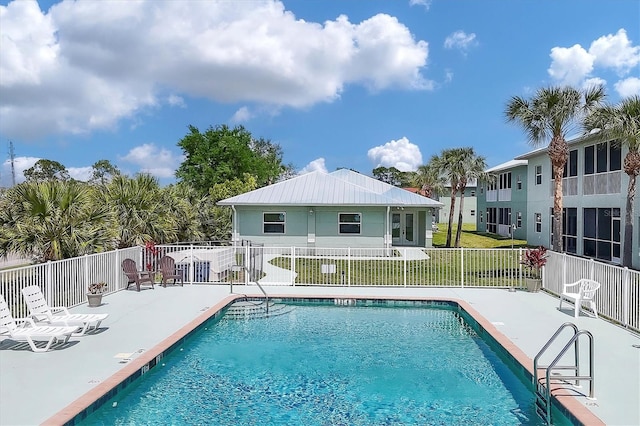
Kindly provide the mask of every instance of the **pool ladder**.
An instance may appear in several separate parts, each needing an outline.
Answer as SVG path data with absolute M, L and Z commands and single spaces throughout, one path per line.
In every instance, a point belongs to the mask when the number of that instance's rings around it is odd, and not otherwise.
M 589 331 L 583 330 L 579 330 L 575 324 L 569 322 L 562 325 L 554 334 L 538 353 L 534 359 L 534 363 L 533 367 L 534 373 L 533 382 L 536 392 L 536 412 L 547 424 L 551 424 L 551 391 L 550 387 L 552 379 L 565 383 L 569 381 L 573 381 L 575 387 L 579 387 L 580 381 L 589 381 L 589 399 L 594 399 L 594 371 L 593 348 L 593 336 Z M 566 327 L 570 327 L 573 331 L 573 335 L 549 365 L 545 366 L 539 364 L 539 359 L 546 351 Z M 579 341 L 581 336 L 587 336 L 589 341 L 589 368 L 588 375 L 580 375 L 580 358 Z M 573 362 L 571 365 L 557 365 L 561 359 L 572 346 L 574 351 Z M 572 375 L 562 375 L 557 372 L 559 370 L 568 370 L 572 372 Z M 539 370 L 544 371 L 544 377 L 538 377 Z

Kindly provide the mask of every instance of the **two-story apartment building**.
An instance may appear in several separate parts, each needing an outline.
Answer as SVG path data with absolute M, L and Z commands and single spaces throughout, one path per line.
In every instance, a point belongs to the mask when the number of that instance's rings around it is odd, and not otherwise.
M 512 236 L 517 239 L 527 239 L 527 189 L 528 185 L 527 172 L 527 160 L 513 160 L 485 170 L 493 179 L 480 182 L 478 187 L 479 193 L 477 201 L 478 212 L 476 225 L 478 232 L 488 232 L 504 236 Z
M 563 207 L 562 230 L 563 248 L 565 252 L 617 264 L 621 263 L 624 233 L 624 219 L 629 179 L 622 169 L 627 148 L 612 141 L 601 142 L 592 134 L 568 140 L 569 154 L 563 177 Z M 482 182 L 478 189 L 478 205 L 477 230 L 509 236 L 509 228 L 515 224 L 514 238 L 525 239 L 531 245 L 542 245 L 550 248 L 554 237 L 552 228 L 554 191 L 551 165 L 546 147 L 521 155 L 514 160 L 486 170 L 495 176 L 494 182 Z M 632 266 L 640 270 L 640 197 L 636 197 L 634 204 L 632 248 Z
M 464 194 L 463 219 L 463 224 L 476 224 L 476 220 L 478 211 L 477 200 L 477 183 L 475 179 L 467 184 Z M 445 185 L 445 192 L 437 198 L 444 206 L 438 210 L 438 223 L 442 223 L 447 224 L 449 220 L 451 201 L 450 195 L 451 185 Z M 454 223 L 458 224 L 458 218 L 460 210 L 460 203 L 461 197 L 458 195 L 455 202 L 454 217 Z

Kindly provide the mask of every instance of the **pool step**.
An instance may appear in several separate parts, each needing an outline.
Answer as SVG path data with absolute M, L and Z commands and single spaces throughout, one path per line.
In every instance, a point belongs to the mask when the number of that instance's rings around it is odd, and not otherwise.
M 240 301 L 233 304 L 226 310 L 224 318 L 229 319 L 254 319 L 265 318 L 287 314 L 293 310 L 293 308 L 287 305 L 270 302 L 266 303 L 263 301 Z

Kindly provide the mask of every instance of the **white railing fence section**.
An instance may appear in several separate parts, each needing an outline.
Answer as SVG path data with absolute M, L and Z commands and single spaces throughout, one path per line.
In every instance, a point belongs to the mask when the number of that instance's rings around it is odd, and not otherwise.
M 640 271 L 633 270 L 588 259 L 549 251 L 549 256 L 544 275 L 544 288 L 550 292 L 557 295 L 561 294 L 564 283 L 573 283 L 582 278 L 592 279 L 600 283 L 601 285 L 595 296 L 596 307 L 598 313 L 607 317 L 614 321 L 638 331 L 640 330 Z
M 167 255 L 173 258 L 186 283 L 195 284 L 212 284 L 250 283 L 258 281 L 261 285 L 451 287 L 523 288 L 526 271 L 520 263 L 523 249 L 457 249 L 393 247 L 389 249 L 281 247 L 182 244 L 157 246 L 155 251 L 142 247 L 135 247 L 12 269 L 0 270 L 0 290 L 17 318 L 27 315 L 20 290 L 33 284 L 41 286 L 50 305 L 71 307 L 85 303 L 87 285 L 96 282 L 107 282 L 107 294 L 127 288 L 127 279 L 122 271 L 121 263 L 124 258 L 134 259 L 139 268 L 157 272 L 160 258 Z M 564 254 L 549 252 L 549 258 L 543 274 L 543 288 L 557 296 L 561 293 L 563 284 L 574 282 L 581 278 L 590 278 L 602 283 L 595 300 L 599 314 L 636 331 L 640 331 L 640 272 Z M 236 264 L 245 268 L 233 268 Z
M 4 270 L 0 270 L 0 292 L 5 298 L 15 317 L 25 317 L 29 313 L 22 299 L 21 289 L 33 285 L 38 285 L 42 289 L 49 306 L 59 306 L 72 307 L 86 302 L 86 294 L 88 286 L 92 283 L 101 282 L 107 283 L 106 295 L 126 288 L 127 280 L 120 266 L 122 260 L 128 257 L 140 261 L 142 250 L 140 246 L 101 253 L 97 253 L 80 257 Z

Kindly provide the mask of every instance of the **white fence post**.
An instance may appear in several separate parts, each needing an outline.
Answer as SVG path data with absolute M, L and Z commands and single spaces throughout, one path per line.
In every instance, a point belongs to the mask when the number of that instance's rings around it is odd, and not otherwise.
M 295 286 L 296 269 L 295 266 L 295 247 L 291 247 L 291 269 L 290 282 L 292 286 Z
M 52 299 L 53 301 L 52 280 L 52 263 L 51 261 L 47 261 L 45 268 L 46 268 L 46 272 L 45 293 L 47 296 L 47 300 L 51 301 Z
M 348 247 L 347 250 L 347 286 L 350 287 L 351 267 L 351 254 L 350 247 Z
M 246 285 L 248 285 L 249 281 L 249 275 L 251 272 L 251 258 L 250 256 L 252 255 L 251 251 L 251 247 L 252 246 L 249 245 L 245 246 L 245 264 L 244 283 Z M 260 258 L 262 259 L 264 255 L 264 249 L 262 255 Z
M 630 284 L 629 286 L 630 276 L 629 269 L 625 266 L 623 271 L 622 290 L 622 314 L 623 324 L 627 325 L 630 324 L 630 314 L 629 310 L 630 300 Z
M 194 282 L 195 272 L 194 255 L 193 252 L 194 248 L 193 244 L 190 244 L 190 250 L 189 275 L 189 282 L 192 286 Z
M 407 248 L 404 248 L 404 279 L 404 287 L 407 287 Z
M 464 250 L 461 246 L 460 249 L 460 261 L 461 277 L 460 275 L 461 283 L 461 288 L 464 288 Z
M 86 292 L 88 292 L 89 282 L 89 272 L 88 261 L 89 257 L 88 254 L 84 254 L 84 285 Z

